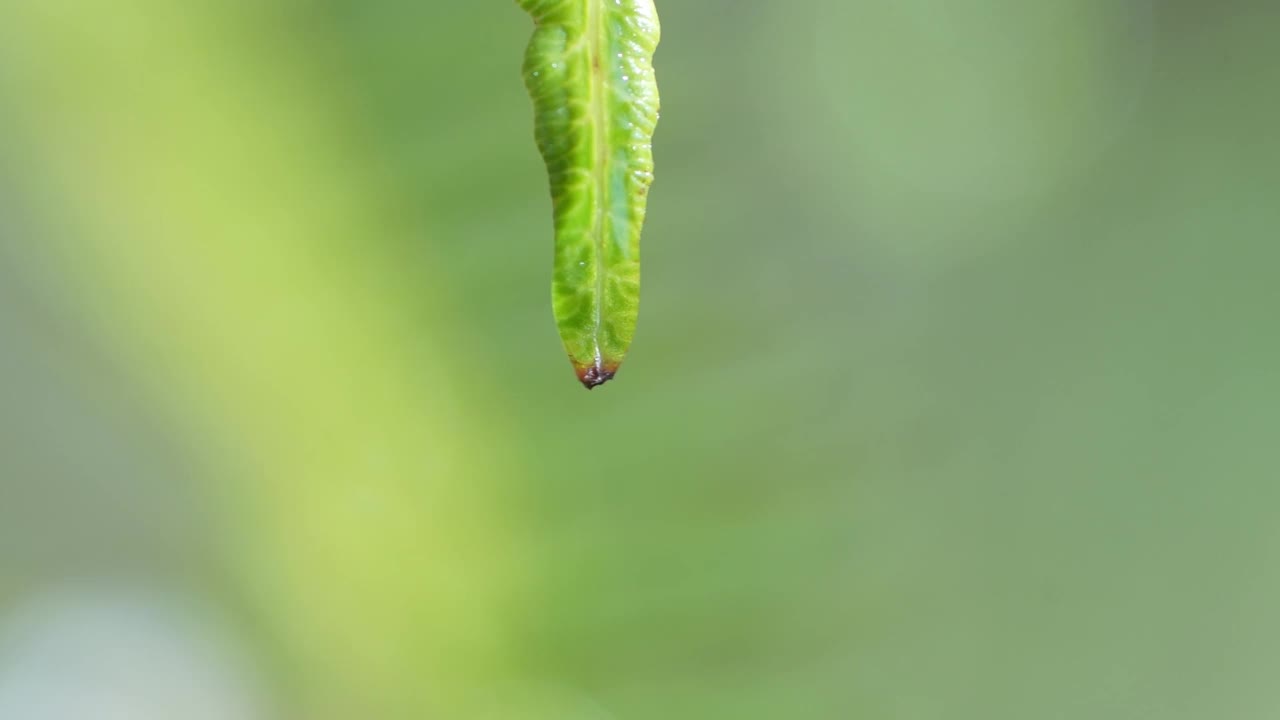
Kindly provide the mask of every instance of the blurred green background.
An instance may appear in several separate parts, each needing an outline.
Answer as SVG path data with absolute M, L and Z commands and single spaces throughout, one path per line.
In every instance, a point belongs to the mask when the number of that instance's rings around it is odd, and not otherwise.
M 1280 258 L 1280 5 L 1244 0 L 929 0 L 869 1 L 661 0 L 664 39 L 656 61 L 664 100 L 645 249 L 641 325 L 617 381 L 584 393 L 561 350 L 549 309 L 551 210 L 519 68 L 531 22 L 508 0 L 0 0 L 0 716 L 7 720 L 82 718 L 445 718 L 451 720 L 1272 718 L 1280 716 L 1280 393 L 1276 266 Z

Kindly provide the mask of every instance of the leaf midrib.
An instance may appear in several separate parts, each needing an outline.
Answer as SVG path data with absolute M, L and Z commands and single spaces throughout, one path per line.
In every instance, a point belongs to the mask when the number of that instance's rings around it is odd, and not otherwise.
M 595 203 L 591 240 L 594 248 L 595 276 L 595 290 L 592 341 L 597 368 L 602 365 L 601 337 L 603 318 L 606 261 L 605 256 L 605 216 L 608 205 L 605 196 L 608 185 L 608 115 L 606 63 L 604 57 L 607 28 L 604 5 L 605 0 L 587 0 L 588 61 L 590 65 L 590 111 L 594 144 L 593 180 L 595 184 Z

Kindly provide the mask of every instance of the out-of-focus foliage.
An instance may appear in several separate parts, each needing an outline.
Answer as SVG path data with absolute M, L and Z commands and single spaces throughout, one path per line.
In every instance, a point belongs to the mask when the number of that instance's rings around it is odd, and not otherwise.
M 512 3 L 197 0 L 0 1 L 0 619 L 0 708 L 11 708 L 47 644 L 28 639 L 68 613 L 28 620 L 50 587 L 128 587 L 184 597 L 254 671 L 273 718 L 513 718 L 1255 718 L 1280 710 L 1271 670 L 1280 662 L 1277 457 L 1280 343 L 1276 336 L 1280 53 L 1273 36 L 1280 10 L 1265 3 L 1084 0 L 856 3 L 665 0 L 659 67 L 665 104 L 645 243 L 645 301 L 624 381 L 588 395 L 572 384 L 546 304 L 552 247 L 544 181 L 519 72 L 529 19 Z

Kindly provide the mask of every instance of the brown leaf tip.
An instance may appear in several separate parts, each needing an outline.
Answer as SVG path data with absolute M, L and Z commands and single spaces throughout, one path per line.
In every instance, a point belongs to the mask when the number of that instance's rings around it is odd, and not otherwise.
M 590 390 L 597 386 L 601 385 L 613 378 L 616 374 L 617 366 L 606 366 L 598 361 L 592 365 L 576 367 L 577 376 L 586 389 Z

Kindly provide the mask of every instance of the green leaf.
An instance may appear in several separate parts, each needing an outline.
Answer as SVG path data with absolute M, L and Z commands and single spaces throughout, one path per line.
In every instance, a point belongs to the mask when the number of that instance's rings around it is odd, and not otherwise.
M 651 60 L 661 34 L 653 0 L 518 0 L 537 25 L 526 55 L 523 75 L 535 107 L 536 140 L 547 166 L 553 201 L 556 251 L 552 289 L 554 313 L 562 340 L 581 381 L 589 389 L 613 378 L 634 336 L 639 300 L 639 243 L 653 171 L 651 140 L 658 119 L 659 96 Z

